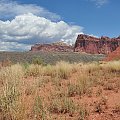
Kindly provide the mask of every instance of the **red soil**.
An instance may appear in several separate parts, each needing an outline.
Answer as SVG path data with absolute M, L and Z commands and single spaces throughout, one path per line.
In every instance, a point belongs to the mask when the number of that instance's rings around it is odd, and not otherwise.
M 118 112 L 114 111 L 115 106 L 120 104 L 120 92 L 119 88 L 117 92 L 116 92 L 114 87 L 113 90 L 105 90 L 104 88 L 104 84 L 103 86 L 99 85 L 95 85 L 97 86 L 92 87 L 92 92 L 91 96 L 90 96 L 86 94 L 81 96 L 77 95 L 70 97 L 76 105 L 80 105 L 82 104 L 87 106 L 87 110 L 89 110 L 89 116 L 84 120 L 119 120 L 120 118 L 119 110 Z M 37 90 L 37 94 L 43 98 L 44 98 L 45 104 L 45 105 L 49 106 L 50 104 L 50 100 L 51 94 L 62 92 L 63 94 L 66 90 L 67 92 L 67 86 L 69 83 L 74 84 L 76 84 L 77 76 L 81 73 L 79 72 L 76 73 L 71 75 L 71 77 L 67 80 L 61 80 L 60 85 L 59 83 L 60 91 L 56 90 L 59 88 L 56 88 L 57 86 L 53 84 L 53 83 L 46 75 L 46 79 L 49 79 L 48 82 L 41 87 Z M 79 120 L 78 116 L 75 112 L 71 117 L 69 113 L 64 114 L 58 113 L 51 113 L 53 120 Z M 34 97 L 31 95 L 26 96 L 28 97 L 24 96 L 25 104 L 27 103 L 27 108 L 29 112 L 28 113 L 30 112 L 30 106 L 32 106 L 33 105 Z M 101 105 L 102 111 L 100 112 L 96 112 L 95 110 L 95 106 L 98 104 L 96 103 L 100 103 Z M 25 81 L 32 85 L 36 81 L 34 81 L 35 79 L 34 78 L 30 79 L 26 78 Z M 116 83 L 120 80 L 119 78 L 115 78 L 113 79 L 115 80 L 111 79 L 109 81 L 112 85 Z M 99 96 L 97 96 L 97 92 L 100 88 L 101 90 L 101 95 Z M 105 104 L 101 102 L 105 99 L 104 98 L 107 100 Z M 103 100 L 102 98 L 103 96 Z M 61 91 L 62 90 L 64 91 Z
M 120 86 L 119 88 L 120 75 L 116 73 L 108 73 L 108 74 L 103 71 L 104 72 L 100 73 L 96 72 L 90 73 L 86 73 L 86 77 L 87 76 L 93 76 L 92 80 L 94 77 L 96 81 L 102 81 L 98 83 L 94 83 L 94 84 L 90 89 L 92 90 L 91 93 L 87 87 L 88 92 L 82 95 L 78 95 L 76 94 L 73 96 L 68 96 L 67 94 L 66 98 L 68 98 L 72 100 L 76 106 L 85 106 L 87 110 L 90 114 L 84 118 L 79 118 L 79 111 L 72 113 L 74 114 L 66 113 L 51 113 L 50 117 L 53 117 L 49 119 L 49 116 L 47 113 L 48 119 L 45 120 L 120 120 L 120 108 L 116 109 L 116 105 L 120 105 Z M 23 79 L 23 86 L 21 86 L 21 103 L 25 103 L 23 105 L 25 110 L 24 119 L 25 120 L 33 120 L 34 116 L 33 109 L 35 101 L 35 98 L 39 95 L 42 100 L 43 106 L 48 107 L 51 103 L 53 99 L 57 97 L 57 95 L 63 95 L 64 97 L 64 93 L 67 93 L 69 83 L 70 84 L 77 84 L 77 79 L 81 76 L 79 75 L 85 74 L 79 70 L 75 73 L 72 73 L 69 78 L 65 80 L 65 79 L 56 80 L 50 76 L 36 77 L 28 77 Z M 43 84 L 40 86 L 38 86 L 38 81 L 42 80 L 41 79 L 43 80 Z M 107 85 L 110 84 L 110 88 L 105 86 L 107 82 Z M 39 118 L 37 119 L 36 117 L 36 120 L 43 120 Z M 99 104 L 100 104 L 100 108 L 99 109 Z M 91 81 L 87 82 L 90 83 L 90 82 Z

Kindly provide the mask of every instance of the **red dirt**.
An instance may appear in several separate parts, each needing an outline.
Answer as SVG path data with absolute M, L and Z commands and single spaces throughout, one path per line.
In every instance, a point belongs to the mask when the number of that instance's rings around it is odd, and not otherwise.
M 79 104 L 87 105 L 87 110 L 89 110 L 89 116 L 84 120 L 119 120 L 120 118 L 120 114 L 116 112 L 113 112 L 116 105 L 120 104 L 120 90 L 118 90 L 118 92 L 113 91 L 115 90 L 105 90 L 103 86 L 98 85 L 94 87 L 91 88 L 93 89 L 92 96 L 84 95 L 81 96 L 77 95 L 73 96 L 75 97 L 70 97 L 70 99 L 72 99 L 76 105 L 81 105 Z M 38 94 L 42 97 L 44 98 L 45 104 L 45 105 L 49 105 L 50 103 L 50 98 L 52 94 L 57 93 L 56 86 L 57 85 L 54 85 L 52 81 L 50 81 L 38 89 Z M 71 117 L 69 113 L 64 114 L 60 114 L 52 113 L 52 119 L 55 120 L 79 120 L 78 118 L 78 114 L 76 113 L 74 113 Z M 66 89 L 68 84 L 71 83 L 75 84 L 76 82 L 77 77 L 80 73 L 79 71 L 78 73 L 74 73 L 68 80 L 61 80 L 60 85 L 62 90 L 66 91 L 68 89 Z M 106 98 L 107 100 L 107 102 L 105 104 L 101 103 L 102 110 L 99 114 L 99 112 L 95 112 L 95 107 L 97 103 L 101 102 L 102 97 Z M 29 107 L 31 102 L 34 100 L 31 101 L 32 97 L 32 95 L 28 96 L 30 97 L 25 98 L 26 102 L 24 103 L 29 103 L 28 106 Z M 102 90 L 102 92 L 100 96 L 96 96 L 96 93 L 99 88 L 103 89 Z M 26 79 L 26 83 L 28 81 L 32 83 L 33 85 L 35 79 L 31 80 L 30 79 Z M 120 80 L 120 78 L 118 78 L 114 80 L 115 83 Z M 29 109 L 31 108 L 27 108 Z
M 118 111 L 115 110 L 116 105 L 120 105 L 120 90 L 118 87 L 116 92 L 115 87 L 115 85 L 113 89 L 109 90 L 104 89 L 105 85 L 104 87 L 105 82 L 112 84 L 118 84 L 120 80 L 120 76 L 112 77 L 109 78 L 109 76 L 99 76 L 99 74 L 97 80 L 101 79 L 101 77 L 107 77 L 107 79 L 102 79 L 102 81 L 104 84 L 96 84 L 90 88 L 93 90 L 90 96 L 87 94 L 80 95 L 76 95 L 72 97 L 67 96 L 67 98 L 69 98 L 73 101 L 76 106 L 81 105 L 86 106 L 87 111 L 89 111 L 89 115 L 86 118 L 82 119 L 79 118 L 79 114 L 78 112 L 72 113 L 74 114 L 66 113 L 51 113 L 52 119 L 53 120 L 120 120 L 120 110 Z M 40 96 L 42 99 L 43 105 L 48 107 L 53 99 L 55 99 L 52 97 L 56 97 L 57 93 L 63 93 L 67 92 L 67 88 L 69 83 L 72 84 L 77 84 L 77 80 L 83 72 L 81 72 L 80 70 L 75 73 L 71 74 L 69 78 L 65 80 L 65 79 L 58 80 L 56 84 L 53 77 L 47 76 L 40 76 L 43 78 L 32 77 L 24 78 L 23 81 L 24 84 L 21 87 L 21 93 L 22 91 L 21 100 L 23 104 L 24 102 L 25 112 L 25 116 L 24 120 L 32 120 L 34 116 L 33 109 L 34 103 L 36 96 Z M 38 86 L 36 87 L 38 80 L 40 80 L 41 79 L 45 80 L 43 81 L 43 85 L 39 87 Z M 92 76 L 97 74 L 94 71 L 92 74 L 88 73 L 87 72 L 86 76 Z M 98 104 L 100 104 L 101 110 L 102 111 L 97 111 L 96 108 Z M 27 94 L 26 89 L 32 90 L 34 92 L 32 92 L 29 94 Z M 100 95 L 97 95 L 97 93 L 100 88 L 101 90 Z M 51 120 L 51 118 L 47 117 L 49 118 L 45 120 Z M 40 120 L 42 119 L 38 119 L 36 120 Z M 35 89 L 35 93 L 34 90 L 34 88 Z

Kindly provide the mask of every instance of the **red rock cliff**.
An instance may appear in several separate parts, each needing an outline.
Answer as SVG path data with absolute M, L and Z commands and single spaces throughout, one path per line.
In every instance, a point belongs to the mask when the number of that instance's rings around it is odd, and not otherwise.
M 37 44 L 31 47 L 31 51 L 41 51 L 54 52 L 73 52 L 73 50 L 74 50 L 72 46 L 67 45 L 63 43 L 59 43 L 61 42 L 57 43 L 47 44 Z
M 116 38 L 112 38 L 106 37 L 97 38 L 92 36 L 81 34 L 80 35 L 79 34 L 75 43 L 74 51 L 77 52 L 84 52 L 94 54 L 108 54 L 115 50 L 116 50 L 117 47 L 120 46 L 120 37 Z

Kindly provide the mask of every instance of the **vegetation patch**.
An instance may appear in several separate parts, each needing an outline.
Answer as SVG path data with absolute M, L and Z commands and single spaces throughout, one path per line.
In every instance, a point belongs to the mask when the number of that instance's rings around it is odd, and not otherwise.
M 60 120 L 87 120 L 94 118 L 99 119 L 103 119 L 103 116 L 107 116 L 112 113 L 114 118 L 114 114 L 119 119 L 119 111 L 120 85 L 120 81 L 119 68 L 120 62 L 115 62 L 105 63 L 96 63 L 96 62 L 84 64 L 84 63 L 71 63 L 63 61 L 60 61 L 53 65 L 48 64 L 48 65 L 24 63 L 19 63 L 6 66 L 2 66 L 0 69 L 0 120 L 55 120 L 53 119 Z

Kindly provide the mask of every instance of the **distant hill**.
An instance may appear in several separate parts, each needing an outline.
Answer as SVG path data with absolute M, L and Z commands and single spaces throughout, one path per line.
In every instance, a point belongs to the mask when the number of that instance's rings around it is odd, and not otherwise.
M 36 44 L 32 46 L 30 51 L 41 51 L 54 52 L 73 52 L 73 46 L 67 44 L 61 41 L 59 42 L 48 44 Z

